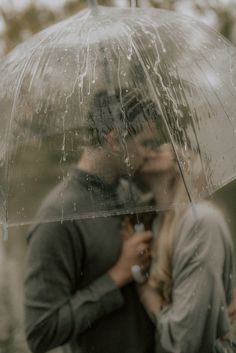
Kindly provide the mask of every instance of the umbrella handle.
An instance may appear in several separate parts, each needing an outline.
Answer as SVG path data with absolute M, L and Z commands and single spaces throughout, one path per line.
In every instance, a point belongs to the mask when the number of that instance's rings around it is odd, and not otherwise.
M 97 6 L 97 0 L 87 0 L 89 8 L 90 7 L 92 7 L 92 8 Z

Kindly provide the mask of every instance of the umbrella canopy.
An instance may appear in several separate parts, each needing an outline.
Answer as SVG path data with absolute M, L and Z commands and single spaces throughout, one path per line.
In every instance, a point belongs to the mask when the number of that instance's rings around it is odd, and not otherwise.
M 164 140 L 173 146 L 188 200 L 210 194 L 236 177 L 236 142 L 235 138 L 236 120 L 236 50 L 229 42 L 202 23 L 176 13 L 162 10 L 132 8 L 128 9 L 98 7 L 82 12 L 39 33 L 12 51 L 0 65 L 0 88 L 1 124 L 0 155 L 1 165 L 0 220 L 2 224 L 9 225 L 25 224 L 35 222 L 35 212 L 41 202 L 53 187 L 63 183 L 58 200 L 60 213 L 44 217 L 44 221 L 103 216 L 156 209 L 159 206 L 143 204 L 143 194 L 134 184 L 135 169 L 133 160 L 138 150 L 137 138 L 130 153 L 129 142 L 141 133 L 152 136 L 152 149 L 158 147 Z M 71 166 L 76 165 L 85 148 L 102 148 L 107 135 L 116 131 L 116 141 L 123 164 L 121 176 L 124 184 L 119 197 L 112 186 L 109 193 L 100 178 L 94 180 L 89 173 L 86 177 L 90 198 L 78 206 L 75 198 L 67 212 L 63 208 L 66 197 L 67 179 L 72 177 Z M 204 180 L 196 195 L 196 182 L 194 164 L 188 163 L 191 152 L 198 155 Z M 100 183 L 101 196 L 93 200 L 93 188 L 96 183 Z M 113 158 L 107 153 L 107 164 L 112 163 L 108 170 L 112 171 Z M 186 178 L 186 164 L 190 178 Z M 171 199 L 166 207 L 172 206 Z

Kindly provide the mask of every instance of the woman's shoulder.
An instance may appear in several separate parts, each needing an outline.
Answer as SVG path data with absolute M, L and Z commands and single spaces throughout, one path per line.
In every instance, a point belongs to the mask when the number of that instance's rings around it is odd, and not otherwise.
M 187 221 L 188 220 L 194 224 L 204 224 L 205 226 L 210 225 L 226 226 L 226 220 L 222 210 L 212 203 L 205 201 L 201 201 L 203 202 L 194 203 L 189 206 L 183 218 L 183 220 Z
M 211 239 L 221 238 L 230 240 L 230 234 L 228 226 L 225 217 L 223 213 L 218 207 L 211 203 L 202 201 L 204 202 L 193 203 L 189 206 L 177 228 L 177 239 L 185 241 L 191 240 L 198 241 L 203 237 L 205 244 L 207 241 L 207 239 Z M 195 237 L 197 233 L 198 237 Z
M 229 229 L 222 211 L 213 205 L 206 203 L 197 203 L 186 211 L 178 227 L 177 226 L 174 242 L 174 249 L 173 260 L 176 266 L 176 271 L 180 268 L 187 266 L 188 261 L 192 262 L 194 258 L 198 264 L 208 263 L 217 268 L 224 260 L 227 253 L 231 259 L 232 247 L 232 241 Z

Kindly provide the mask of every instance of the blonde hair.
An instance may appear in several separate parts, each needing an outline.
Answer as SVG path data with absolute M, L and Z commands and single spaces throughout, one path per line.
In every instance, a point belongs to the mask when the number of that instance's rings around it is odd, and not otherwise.
M 159 226 L 158 237 L 153 247 L 153 265 L 149 280 L 149 285 L 156 290 L 163 302 L 163 304 L 167 304 L 171 303 L 172 283 L 172 265 L 173 241 L 176 227 L 186 211 L 186 206 L 190 201 L 187 193 L 186 188 L 191 188 L 191 201 L 196 201 L 202 193 L 206 184 L 201 160 L 198 154 L 188 151 L 183 152 L 179 151 L 180 156 L 179 163 L 174 165 L 172 169 L 162 175 L 162 179 L 167 178 L 168 180 L 165 192 L 168 193 L 169 200 L 171 200 L 172 207 L 160 213 L 157 221 Z M 160 195 L 156 194 L 157 202 Z M 159 192 L 163 188 L 158 188 Z M 183 181 L 184 177 L 185 184 Z

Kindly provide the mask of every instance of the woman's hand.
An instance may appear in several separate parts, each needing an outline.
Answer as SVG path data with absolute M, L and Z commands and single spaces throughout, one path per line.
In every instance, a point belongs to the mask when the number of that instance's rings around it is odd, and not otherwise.
M 236 291 L 235 289 L 230 303 L 227 309 L 228 314 L 231 324 L 235 322 L 236 316 Z
M 236 290 L 234 290 L 232 298 L 230 303 L 227 308 L 227 311 L 230 322 L 232 325 L 235 321 L 236 317 Z M 223 340 L 230 340 L 231 336 L 230 332 L 229 332 L 220 339 Z
M 150 244 L 152 240 L 152 233 L 149 231 L 139 232 L 136 237 L 132 226 L 126 219 L 122 225 L 121 234 L 123 243 L 120 256 L 116 264 L 110 269 L 109 274 L 115 283 L 120 287 L 121 287 L 133 280 L 131 269 L 133 265 L 139 265 L 144 273 L 146 273 L 150 265 L 151 256 L 150 255 Z
M 148 283 L 146 284 L 141 286 L 137 286 L 138 294 L 139 292 L 140 299 L 144 306 L 147 311 L 148 312 L 156 316 L 158 316 L 161 310 L 165 304 L 162 299 L 154 288 L 152 288 Z

